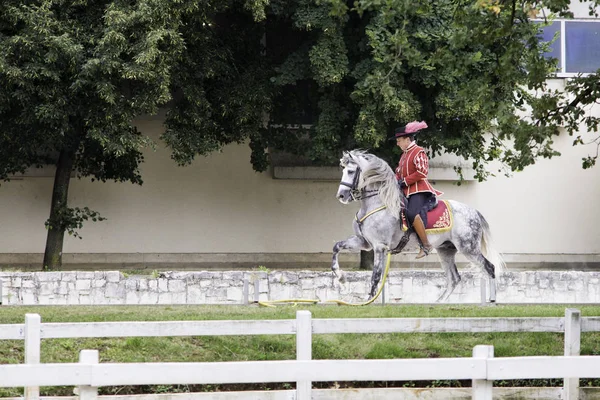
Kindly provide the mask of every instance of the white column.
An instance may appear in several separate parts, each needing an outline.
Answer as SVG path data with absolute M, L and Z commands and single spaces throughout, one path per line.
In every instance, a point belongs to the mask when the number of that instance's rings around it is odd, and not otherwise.
M 242 301 L 242 305 L 248 305 L 249 303 L 248 299 L 249 295 L 249 283 L 248 278 L 244 278 L 243 283 L 243 290 Z
M 487 297 L 486 290 L 487 282 L 486 278 L 482 276 L 480 279 L 480 303 L 482 306 L 486 305 L 487 301 Z
M 97 400 L 98 396 L 98 388 L 88 385 L 82 385 L 78 387 L 78 392 L 79 400 Z M 88 365 L 91 364 L 98 364 L 99 358 L 98 350 L 83 350 L 80 352 L 79 363 Z
M 25 364 L 40 364 L 41 318 L 39 314 L 26 314 L 25 317 L 24 342 L 25 358 Z M 24 393 L 25 400 L 39 400 L 39 387 L 26 387 Z
M 495 303 L 496 301 L 496 281 L 494 278 L 490 278 L 489 280 L 490 290 L 490 297 L 489 299 L 490 303 Z
M 296 312 L 296 337 L 297 359 L 303 361 L 312 359 L 312 323 L 310 311 L 305 310 L 301 310 Z M 311 398 L 312 381 L 297 381 L 296 384 L 297 387 L 296 392 L 296 400 L 310 400 Z
M 564 326 L 565 330 L 564 345 L 564 356 L 580 356 L 581 318 L 580 311 L 576 309 L 566 309 L 565 314 L 565 321 Z M 579 378 L 564 378 L 564 400 L 575 400 L 579 398 Z
M 493 385 L 493 381 L 484 379 L 473 379 L 472 382 L 472 400 L 492 400 Z M 486 359 L 494 357 L 494 350 L 493 346 L 489 345 L 476 345 L 473 350 L 473 358 Z M 487 370 L 486 373 L 487 376 Z

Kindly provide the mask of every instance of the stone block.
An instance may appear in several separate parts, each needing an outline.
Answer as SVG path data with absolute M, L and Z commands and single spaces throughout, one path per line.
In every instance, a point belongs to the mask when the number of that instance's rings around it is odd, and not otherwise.
M 66 295 L 55 294 L 53 298 L 52 299 L 52 304 L 55 305 L 64 305 L 68 304 L 68 299 Z
M 90 295 L 79 295 L 79 304 L 84 305 L 89 305 L 91 304 L 91 300 Z
M 129 292 L 130 291 L 137 291 L 138 289 L 138 280 L 134 278 L 128 278 L 124 280 L 126 290 Z
M 58 287 L 58 281 L 53 282 L 49 281 L 47 282 L 43 282 L 40 284 L 40 288 L 39 293 L 43 296 L 47 296 L 57 291 Z
M 79 280 L 90 280 L 95 279 L 95 274 L 94 272 L 82 271 L 77 271 L 76 276 L 78 281 Z
M 60 272 L 36 272 L 35 275 L 36 279 L 41 282 L 53 282 L 60 281 L 62 276 Z
M 121 298 L 107 298 L 107 303 L 110 305 L 118 305 L 125 304 L 125 297 Z
M 75 288 L 78 291 L 83 291 L 90 290 L 91 288 L 91 282 L 93 282 L 89 279 L 83 279 L 79 280 L 79 279 L 76 281 Z
M 22 304 L 25 305 L 33 305 L 37 304 L 37 301 L 35 293 L 30 291 L 24 291 L 21 293 L 22 299 Z
M 105 272 L 106 276 L 106 280 L 109 282 L 119 282 L 122 278 L 123 277 L 121 273 L 118 271 L 109 271 Z
M 156 279 L 152 279 L 148 281 L 149 286 L 149 290 L 154 291 L 158 291 L 158 280 Z
M 170 280 L 168 283 L 168 291 L 174 293 L 185 292 L 186 288 L 186 284 L 184 280 Z
M 139 300 L 139 304 L 157 304 L 158 302 L 158 293 L 156 292 L 141 292 L 140 295 Z
M 105 296 L 110 299 L 123 299 L 124 301 L 125 295 L 125 288 L 123 284 L 109 282 L 106 287 Z
M 208 279 L 204 279 L 206 280 L 201 280 L 199 283 L 201 288 L 205 288 L 212 287 L 213 285 L 213 281 Z
M 43 295 L 41 293 L 38 297 L 38 304 L 43 305 L 48 305 L 52 304 L 52 296 L 50 295 Z
M 97 278 L 92 281 L 92 287 L 95 288 L 102 288 L 106 286 L 107 281 L 104 279 L 97 279 Z
M 159 292 L 158 297 L 158 304 L 172 304 L 172 294 L 168 292 Z
M 314 280 L 315 279 L 309 278 L 305 278 L 300 281 L 301 288 L 304 290 L 313 289 L 316 287 Z
M 235 271 L 231 272 L 224 272 L 223 275 L 222 280 L 227 281 L 232 285 L 240 284 L 240 282 L 243 282 L 244 276 L 244 272 L 238 271 Z
M 139 286 L 138 290 L 139 289 L 141 291 L 147 291 L 149 288 L 149 284 L 148 279 L 144 278 L 140 278 L 138 282 Z
M 171 295 L 172 295 L 170 304 L 186 304 L 187 299 L 186 296 L 186 292 L 172 292 Z
M 227 287 L 226 297 L 228 301 L 238 302 L 241 303 L 243 298 L 243 289 L 238 287 L 229 287 L 228 289 Z
M 220 300 L 222 301 L 226 299 L 226 296 L 227 292 L 225 288 L 207 288 L 206 293 L 206 297 L 208 298 L 206 299 L 211 298 L 211 302 L 214 303 L 216 299 Z
M 192 272 L 188 274 L 186 279 L 189 280 L 197 280 L 212 279 L 212 273 L 207 271 L 200 271 L 198 272 Z
M 108 304 L 108 299 L 105 294 L 104 289 L 97 289 L 95 290 L 94 290 L 90 293 L 91 299 L 92 304 L 97 305 L 101 305 Z
M 161 292 L 168 292 L 168 280 L 165 278 L 158 278 L 158 291 Z M 159 299 L 160 301 L 160 298 Z
M 233 282 L 229 281 L 230 280 L 216 279 L 212 279 L 211 281 L 211 285 L 212 287 L 221 288 L 226 288 L 231 286 Z
M 69 292 L 68 282 L 61 281 L 59 284 L 58 288 L 57 293 L 61 295 L 67 295 Z
M 206 298 L 205 291 L 204 291 L 197 285 L 188 285 L 187 290 L 187 304 L 203 304 L 206 302 Z
M 21 287 L 24 288 L 32 289 L 35 288 L 35 282 L 32 280 L 26 279 L 28 280 L 22 280 L 22 282 Z
M 132 305 L 136 305 L 140 303 L 140 297 L 138 292 L 134 290 L 128 290 L 126 293 L 125 304 Z

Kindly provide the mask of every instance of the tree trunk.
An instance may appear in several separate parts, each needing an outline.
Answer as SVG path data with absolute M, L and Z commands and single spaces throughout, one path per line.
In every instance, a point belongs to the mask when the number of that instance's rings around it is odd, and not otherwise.
M 69 184 L 75 158 L 75 149 L 63 148 L 60 153 L 57 165 L 54 182 L 49 221 L 60 221 L 61 210 L 67 208 Z M 64 224 L 58 223 L 49 225 L 42 270 L 53 270 L 60 269 L 62 262 L 62 256 L 65 228 Z
M 372 270 L 374 265 L 374 252 L 373 250 L 369 251 L 362 251 L 361 249 L 360 256 L 360 270 Z

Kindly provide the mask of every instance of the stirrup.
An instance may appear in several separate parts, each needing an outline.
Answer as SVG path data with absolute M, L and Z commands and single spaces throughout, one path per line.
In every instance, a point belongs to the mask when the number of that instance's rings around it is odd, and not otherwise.
M 424 246 L 420 246 L 420 251 L 415 258 L 416 259 L 424 258 L 424 257 L 428 256 L 433 249 L 433 247 L 429 248 L 431 249 L 426 249 Z

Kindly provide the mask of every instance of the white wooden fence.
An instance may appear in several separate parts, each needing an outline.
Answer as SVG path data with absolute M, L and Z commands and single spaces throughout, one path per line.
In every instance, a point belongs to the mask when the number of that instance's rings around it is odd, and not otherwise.
M 0 365 L 0 387 L 26 387 L 25 398 L 31 400 L 39 398 L 39 386 L 71 385 L 78 386 L 80 400 L 96 399 L 98 386 L 156 384 L 207 384 L 273 382 L 297 382 L 296 391 L 261 392 L 260 398 L 270 399 L 353 398 L 343 391 L 318 391 L 310 388 L 313 381 L 386 381 L 467 379 L 473 381 L 472 396 L 477 399 L 492 399 L 492 381 L 511 379 L 565 378 L 561 398 L 570 400 L 579 398 L 578 378 L 600 378 L 600 356 L 579 356 L 581 332 L 600 332 L 600 317 L 581 318 L 579 310 L 567 309 L 565 318 L 387 318 L 365 319 L 312 319 L 309 311 L 298 311 L 296 320 L 227 321 L 112 322 L 84 323 L 42 323 L 39 314 L 26 314 L 25 324 L 0 325 L 0 339 L 25 339 L 25 365 Z M 48 338 L 233 335 L 252 335 L 257 334 L 296 334 L 297 360 L 205 363 L 150 363 L 98 364 L 98 353 L 94 350 L 83 350 L 78 364 L 40 364 L 40 340 Z M 312 335 L 329 333 L 390 333 L 394 332 L 565 332 L 565 357 L 531 357 L 493 358 L 493 346 L 476 346 L 472 358 L 377 360 L 312 360 Z M 371 398 L 372 393 L 378 393 L 378 398 L 399 398 L 390 388 L 387 392 L 370 389 L 370 396 L 363 392 L 355 398 Z M 250 394 L 239 392 L 218 395 L 224 398 L 238 399 Z M 433 398 L 443 398 L 444 389 L 435 389 Z M 332 392 L 343 393 L 337 398 Z

